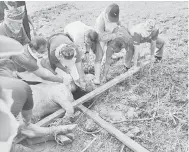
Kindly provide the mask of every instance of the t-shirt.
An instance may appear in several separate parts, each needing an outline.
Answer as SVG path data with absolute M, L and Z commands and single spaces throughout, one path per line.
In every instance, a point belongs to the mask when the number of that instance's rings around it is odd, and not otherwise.
M 84 43 L 84 35 L 87 30 L 93 29 L 93 27 L 89 26 L 88 26 L 80 21 L 75 21 L 77 22 L 73 22 L 67 25 L 64 29 L 64 33 L 69 35 L 73 40 L 74 43 L 78 45 L 80 45 Z
M 153 41 L 157 40 L 158 35 L 159 33 L 159 29 L 156 28 L 149 33 L 145 27 L 143 23 L 139 23 L 141 24 L 138 24 L 134 26 L 130 29 L 130 34 L 132 35 L 134 43 L 134 45 L 139 45 L 140 43 L 151 42 L 152 39 Z
M 12 62 L 13 61 L 17 64 L 18 68 L 18 72 L 23 72 L 23 69 L 22 71 L 20 70 L 24 68 L 26 72 L 27 71 L 32 72 L 38 70 L 39 68 L 37 64 L 37 60 L 31 55 L 28 49 L 29 45 L 25 45 L 24 48 L 25 48 L 24 53 L 20 55 L 12 56 L 11 60 L 12 58 Z
M 107 32 L 111 32 L 112 33 L 114 29 L 118 26 L 117 23 L 108 22 L 110 21 L 106 18 L 105 11 L 103 11 L 98 17 L 96 20 L 95 27 L 95 31 L 96 29 L 97 33 Z
M 63 34 L 59 33 L 61 34 L 56 34 L 50 37 L 49 41 L 48 42 L 48 55 L 50 63 L 52 68 L 55 69 L 56 67 L 56 65 L 59 61 L 56 56 L 55 53 L 55 52 L 57 48 L 58 47 L 63 44 L 68 44 L 73 43 L 68 37 Z M 81 56 L 77 48 L 76 50 L 76 63 L 81 61 Z
M 4 76 L 12 78 L 15 78 L 14 71 L 18 70 L 17 69 L 16 65 L 13 63 L 15 62 L 13 62 L 9 59 L 0 59 L 0 76 Z

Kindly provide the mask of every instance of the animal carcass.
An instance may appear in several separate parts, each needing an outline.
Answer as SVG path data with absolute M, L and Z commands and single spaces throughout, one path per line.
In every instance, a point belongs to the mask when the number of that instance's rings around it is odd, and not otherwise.
M 51 84 L 45 84 L 31 85 L 31 86 L 33 93 L 34 106 L 33 111 L 33 117 L 36 118 L 40 119 L 45 116 L 49 114 L 54 112 L 62 107 L 63 108 L 67 111 L 66 112 L 65 116 L 67 116 L 69 117 L 73 115 L 74 111 L 72 104 L 71 104 L 74 100 L 73 96 L 71 92 L 68 87 L 63 84 L 53 83 Z

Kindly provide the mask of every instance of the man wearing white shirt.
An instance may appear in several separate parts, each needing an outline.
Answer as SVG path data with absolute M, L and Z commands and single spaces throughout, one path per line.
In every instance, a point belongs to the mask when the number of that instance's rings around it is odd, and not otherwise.
M 120 25 L 119 16 L 119 6 L 116 4 L 112 4 L 105 8 L 105 9 L 98 17 L 96 20 L 95 26 L 95 30 L 98 32 L 99 36 L 99 38 L 103 51 L 104 55 L 103 59 L 103 63 L 105 59 L 103 74 L 102 82 L 106 82 L 106 77 L 110 67 L 111 58 L 114 53 L 122 53 L 120 52 L 123 48 L 127 49 L 130 44 L 130 42 L 132 38 L 129 34 L 127 28 L 124 27 Z
M 79 50 L 81 53 L 82 58 L 86 55 L 87 57 L 90 50 L 91 49 L 96 56 L 95 63 L 95 78 L 94 83 L 96 84 L 100 84 L 100 77 L 101 63 L 103 55 L 103 52 L 100 44 L 98 39 L 98 35 L 96 31 L 92 27 L 85 24 L 80 21 L 76 21 L 69 24 L 64 28 L 64 34 L 66 34 L 75 44 L 79 46 Z

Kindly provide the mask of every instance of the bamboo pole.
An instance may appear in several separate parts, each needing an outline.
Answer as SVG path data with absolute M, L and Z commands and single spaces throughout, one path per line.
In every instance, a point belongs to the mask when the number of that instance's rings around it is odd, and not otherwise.
M 78 108 L 80 108 L 83 112 L 84 113 L 92 119 L 103 128 L 107 131 L 113 136 L 115 137 L 120 141 L 126 146 L 135 152 L 149 152 L 149 151 L 133 140 L 120 131 L 111 124 L 102 119 L 98 114 L 98 113 L 93 112 L 89 109 L 83 106 L 84 105 L 79 105 Z

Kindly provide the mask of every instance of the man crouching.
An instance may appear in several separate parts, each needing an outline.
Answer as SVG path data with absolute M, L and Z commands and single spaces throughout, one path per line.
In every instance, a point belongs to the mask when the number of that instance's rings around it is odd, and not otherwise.
M 103 55 L 102 47 L 101 46 L 99 41 L 97 32 L 94 29 L 94 28 L 85 24 L 80 21 L 76 21 L 69 24 L 64 28 L 64 32 L 74 43 L 75 44 L 79 46 L 79 51 L 81 52 L 82 56 L 82 58 L 85 57 L 88 59 L 89 59 L 89 53 L 90 49 L 92 50 L 96 57 L 95 60 L 95 67 L 94 65 L 95 71 L 95 76 L 94 83 L 96 84 L 100 84 L 100 79 L 101 63 Z
M 106 78 L 109 70 L 112 56 L 115 53 L 119 53 L 123 48 L 128 51 L 132 50 L 133 48 L 133 41 L 131 35 L 129 33 L 127 28 L 122 26 L 120 27 L 118 27 L 114 29 L 113 33 L 118 34 L 116 35 L 120 35 L 118 37 L 112 40 L 107 43 L 107 48 L 105 52 L 105 57 L 106 59 L 104 65 L 103 73 L 103 77 L 102 81 L 105 82 L 106 82 Z M 127 66 L 126 69 L 127 70 L 128 70 Z
M 150 46 L 151 56 L 151 61 L 153 62 L 157 62 L 161 60 L 163 55 L 165 41 L 159 35 L 159 30 L 156 26 L 155 20 L 151 19 L 149 19 L 142 23 L 138 24 L 130 28 L 129 31 L 132 37 L 133 41 L 133 49 L 127 52 L 126 58 L 126 62 L 125 64 L 127 68 L 130 68 L 132 59 L 133 59 L 134 65 L 135 66 L 137 66 L 138 61 L 138 57 L 141 50 L 141 44 L 144 43 L 150 43 L 151 47 Z
M 73 43 L 65 34 L 61 33 L 59 33 L 51 36 L 48 42 L 48 54 L 49 60 L 51 67 L 53 70 L 60 69 L 69 75 L 73 80 L 76 85 L 84 90 L 86 89 L 86 86 L 87 84 L 82 63 L 82 57 L 81 53 L 78 48 L 78 46 Z

